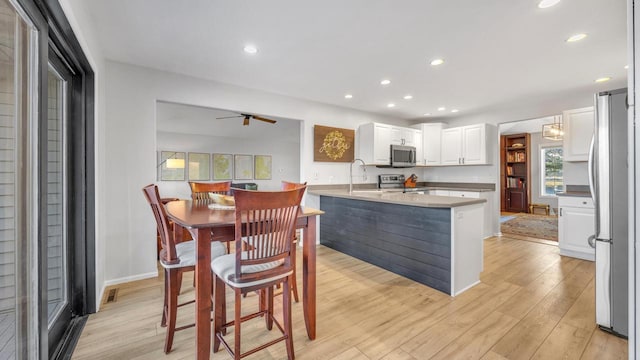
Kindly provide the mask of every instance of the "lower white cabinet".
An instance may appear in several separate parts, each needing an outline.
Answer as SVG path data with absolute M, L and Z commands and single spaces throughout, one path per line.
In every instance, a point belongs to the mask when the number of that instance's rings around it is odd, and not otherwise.
M 595 211 L 592 199 L 585 197 L 578 197 L 558 196 L 559 216 L 558 220 L 559 242 L 559 246 L 561 255 L 594 261 L 595 257 L 595 249 L 590 246 L 588 242 L 589 236 L 593 235 L 595 231 Z
M 445 196 L 455 197 L 476 198 L 483 198 L 487 200 L 484 204 L 484 210 L 485 214 L 483 228 L 483 237 L 486 238 L 493 236 L 492 216 L 488 215 L 493 213 L 493 208 L 492 203 L 493 192 L 481 191 L 462 191 L 454 190 L 434 189 L 428 191 L 428 195 Z

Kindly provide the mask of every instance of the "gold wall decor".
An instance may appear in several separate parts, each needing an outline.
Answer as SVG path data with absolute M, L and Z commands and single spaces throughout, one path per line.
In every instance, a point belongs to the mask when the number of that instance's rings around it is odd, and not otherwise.
M 354 143 L 355 131 L 350 129 L 345 129 L 314 125 L 314 161 L 323 162 L 352 162 L 354 159 Z

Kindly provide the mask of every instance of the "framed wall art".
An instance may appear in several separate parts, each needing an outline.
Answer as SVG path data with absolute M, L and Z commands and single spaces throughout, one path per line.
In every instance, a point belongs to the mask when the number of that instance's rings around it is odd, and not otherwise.
M 253 179 L 253 155 L 234 155 L 234 179 L 239 180 L 248 180 Z
M 233 162 L 233 155 L 229 154 L 213 154 L 213 180 L 232 180 Z
M 160 151 L 158 158 L 158 181 L 185 181 L 185 162 L 186 154 L 185 152 L 165 151 Z
M 210 153 L 193 153 L 189 152 L 188 155 L 188 178 L 190 181 L 194 181 L 211 180 L 210 171 Z
M 272 179 L 272 155 L 254 155 L 254 178 L 257 180 L 268 180 Z
M 323 162 L 352 162 L 354 159 L 354 143 L 355 131 L 350 129 L 345 129 L 314 125 L 314 161 Z

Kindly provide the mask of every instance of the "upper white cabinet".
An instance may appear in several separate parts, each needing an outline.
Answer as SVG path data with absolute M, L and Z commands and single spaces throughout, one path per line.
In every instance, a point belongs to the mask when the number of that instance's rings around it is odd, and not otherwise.
M 420 124 L 422 132 L 422 156 L 418 156 L 418 159 L 421 159 L 420 165 L 441 165 L 441 142 L 442 130 L 444 127 L 444 123 L 424 123 Z
M 593 135 L 594 127 L 594 110 L 592 106 L 585 108 L 569 110 L 563 112 L 563 125 L 564 129 L 563 144 L 563 157 L 565 161 L 588 161 L 588 157 L 590 144 Z
M 398 145 L 415 146 L 417 155 L 421 157 L 422 147 L 421 143 L 422 139 L 421 131 L 415 129 L 399 127 L 386 124 L 376 123 L 369 123 L 358 126 L 358 149 L 357 156 L 363 160 L 366 164 L 377 165 L 390 165 L 390 144 Z
M 488 141 L 487 124 L 476 124 L 467 126 L 444 129 L 442 130 L 441 145 L 441 165 L 477 165 L 490 164 L 491 160 L 487 153 Z

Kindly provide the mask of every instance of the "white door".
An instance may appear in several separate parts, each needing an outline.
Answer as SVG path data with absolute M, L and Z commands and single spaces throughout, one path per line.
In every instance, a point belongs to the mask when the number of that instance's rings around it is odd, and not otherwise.
M 565 255 L 593 261 L 595 258 L 595 252 L 593 248 L 589 246 L 588 241 L 589 236 L 593 235 L 595 231 L 595 217 L 593 208 L 565 207 L 560 207 L 560 216 L 558 221 L 559 241 L 559 246 L 561 255 Z
M 462 128 L 458 127 L 459 128 L 454 128 L 446 129 L 442 130 L 442 134 L 441 161 L 443 165 L 456 165 L 461 164 L 462 152 Z
M 422 129 L 423 149 L 424 165 L 441 165 L 441 140 L 442 124 L 423 124 Z

